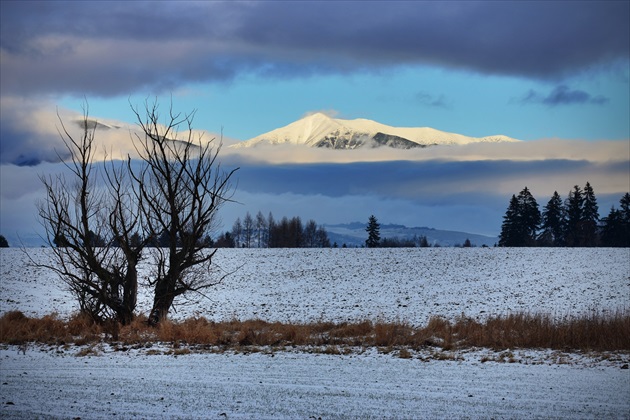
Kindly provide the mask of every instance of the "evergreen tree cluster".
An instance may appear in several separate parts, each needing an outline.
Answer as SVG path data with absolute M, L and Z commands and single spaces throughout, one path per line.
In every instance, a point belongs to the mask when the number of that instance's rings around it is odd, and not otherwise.
M 511 197 L 502 225 L 498 246 L 513 247 L 539 246 L 556 247 L 592 247 L 596 246 L 613 247 L 630 247 L 630 194 L 626 192 L 620 201 L 621 208 L 618 210 L 613 207 L 608 216 L 600 220 L 596 196 L 592 187 L 588 181 L 583 189 L 577 185 L 572 188 L 564 202 L 556 190 L 541 212 L 537 201 L 526 186 L 519 194 Z
M 318 226 L 314 220 L 310 220 L 304 225 L 300 217 L 287 218 L 286 216 L 277 222 L 271 213 L 266 217 L 259 211 L 254 219 L 248 211 L 243 219 L 239 217 L 234 223 L 231 231 L 222 234 L 214 244 L 215 247 L 255 248 L 325 248 L 332 247 L 327 232 L 323 226 Z

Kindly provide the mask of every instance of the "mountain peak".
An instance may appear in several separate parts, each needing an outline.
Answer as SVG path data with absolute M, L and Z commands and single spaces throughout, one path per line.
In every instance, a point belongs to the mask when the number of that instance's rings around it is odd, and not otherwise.
M 325 121 L 333 119 L 332 117 L 322 112 L 315 112 L 311 113 L 307 113 L 301 120 L 308 120 Z
M 393 127 L 366 119 L 345 120 L 333 118 L 321 112 L 315 112 L 285 126 L 232 146 L 236 148 L 243 148 L 261 145 L 270 145 L 287 144 L 339 149 L 371 148 L 385 146 L 405 149 L 438 145 L 459 145 L 480 142 L 510 142 L 519 141 L 505 136 L 499 135 L 477 138 L 442 131 L 427 127 Z

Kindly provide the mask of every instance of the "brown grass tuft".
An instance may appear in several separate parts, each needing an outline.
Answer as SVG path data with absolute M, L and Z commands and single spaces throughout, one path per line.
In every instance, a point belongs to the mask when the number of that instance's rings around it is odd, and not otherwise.
M 312 346 L 323 348 L 328 352 L 353 347 L 378 347 L 382 349 L 397 349 L 402 358 L 407 350 L 426 347 L 441 348 L 441 352 L 468 347 L 482 347 L 500 351 L 517 348 L 545 348 L 558 350 L 603 351 L 630 351 L 630 313 L 597 314 L 576 318 L 555 319 L 548 315 L 515 314 L 491 317 L 483 322 L 462 316 L 453 321 L 433 316 L 425 327 L 415 327 L 406 322 L 365 321 L 350 323 L 317 322 L 304 324 L 269 322 L 260 319 L 213 322 L 201 317 L 194 317 L 181 321 L 164 321 L 156 328 L 149 327 L 145 316 L 139 316 L 129 325 L 99 325 L 86 316 L 74 315 L 65 321 L 54 314 L 38 318 L 31 318 L 18 311 L 10 311 L 0 317 L 0 343 L 20 345 L 29 341 L 50 344 L 72 343 L 82 345 L 111 340 L 125 346 L 149 347 L 154 342 L 173 343 L 173 350 L 195 346 L 206 348 L 260 349 L 261 347 Z

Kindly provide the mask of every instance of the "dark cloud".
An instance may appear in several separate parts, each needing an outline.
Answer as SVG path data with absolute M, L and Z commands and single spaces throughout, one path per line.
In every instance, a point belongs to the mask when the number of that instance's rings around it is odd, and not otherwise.
M 45 162 L 59 162 L 59 157 L 55 149 L 55 143 L 51 143 L 48 138 L 40 136 L 36 133 L 30 132 L 25 132 L 16 127 L 3 123 L 0 129 L 0 137 L 2 140 L 0 143 L 0 164 L 6 164 L 8 163 L 20 166 L 35 166 Z M 56 146 L 62 146 L 60 143 Z
M 242 166 L 238 173 L 238 186 L 240 190 L 256 193 L 279 194 L 288 193 L 309 195 L 318 194 L 334 197 L 353 195 L 380 195 L 386 197 L 401 199 L 421 198 L 425 204 L 443 204 L 443 200 L 467 195 L 471 197 L 482 193 L 486 194 L 491 190 L 501 195 L 528 185 L 532 187 L 550 184 L 553 177 L 575 177 L 576 182 L 590 175 L 593 179 L 628 172 L 628 168 L 620 168 L 618 163 L 598 164 L 582 160 L 571 160 L 552 159 L 529 161 L 504 160 L 446 161 L 404 161 L 362 162 L 339 164 L 322 163 L 312 164 L 283 164 L 265 165 L 248 163 Z M 512 185 L 509 191 L 499 191 L 497 184 Z M 474 201 L 469 198 L 468 203 Z
M 531 161 L 506 160 L 444 161 L 411 162 L 406 161 L 300 164 L 243 164 L 237 173 L 238 179 L 237 199 L 242 204 L 231 208 L 225 219 L 231 221 L 246 212 L 271 211 L 277 216 L 298 214 L 325 223 L 349 222 L 366 219 L 371 213 L 378 214 L 379 220 L 415 226 L 428 226 L 491 234 L 497 234 L 511 195 L 516 194 L 526 186 L 531 190 L 541 207 L 545 205 L 556 189 L 565 198 L 574 184 L 584 185 L 588 180 L 595 189 L 601 209 L 606 209 L 625 192 L 630 169 L 626 163 L 596 163 L 583 160 L 552 159 Z
M 539 103 L 553 107 L 554 106 L 578 104 L 584 104 L 603 105 L 608 103 L 609 99 L 601 95 L 592 95 L 587 92 L 577 89 L 572 89 L 565 85 L 560 85 L 555 88 L 547 95 L 542 94 L 534 90 L 530 90 L 521 100 L 520 102 L 525 104 L 532 103 Z
M 451 106 L 448 101 L 445 95 L 441 94 L 436 96 L 427 92 L 422 91 L 415 94 L 415 100 L 419 103 L 425 106 L 437 108 L 442 108 L 449 109 Z
M 583 185 L 589 180 L 597 195 L 601 215 L 605 215 L 613 204 L 617 207 L 622 194 L 627 191 L 630 168 L 624 156 L 628 156 L 627 141 L 614 148 L 607 142 L 575 144 L 565 141 L 557 144 L 553 142 L 505 145 L 513 157 L 495 160 L 479 152 L 473 160 L 458 161 L 441 158 L 419 161 L 359 161 L 344 163 L 263 163 L 241 155 L 229 154 L 221 155 L 221 167 L 226 170 L 241 167 L 235 175 L 236 203 L 229 204 L 220 215 L 228 229 L 236 217 L 242 217 L 246 212 L 271 211 L 278 217 L 300 215 L 305 221 L 312 217 L 319 223 L 334 223 L 366 220 L 372 212 L 383 222 L 492 234 L 497 234 L 511 195 L 528 186 L 542 207 L 556 189 L 564 198 L 575 184 Z M 68 169 L 62 164 L 43 163 L 36 169 L 11 165 L 0 165 L 0 229 L 3 233 L 20 232 L 21 237 L 37 227 L 35 201 L 42 198 L 44 193 L 37 174 L 68 175 Z M 563 156 L 588 154 L 591 159 L 577 158 L 571 160 L 558 158 L 519 160 L 527 157 L 522 146 L 530 146 L 532 151 L 550 149 L 561 150 Z M 450 147 L 436 148 L 435 152 L 450 153 L 455 159 L 458 148 Z M 98 135 L 105 135 L 116 130 L 103 130 Z M 604 150 L 602 157 L 593 151 Z M 418 152 L 431 152 L 430 148 Z M 259 155 L 254 148 L 252 154 Z
M 60 155 L 64 157 L 65 150 L 54 125 L 54 113 L 44 116 L 41 112 L 41 108 L 33 103 L 23 101 L 3 99 L 0 103 L 0 164 L 12 164 L 20 166 L 35 166 L 45 162 L 58 162 Z M 48 125 L 45 120 L 50 121 Z
M 30 92 L 69 92 L 105 96 L 151 89 L 170 89 L 182 82 L 230 79 L 243 71 L 272 76 L 308 75 L 320 72 L 346 72 L 418 63 L 470 70 L 490 74 L 520 75 L 535 78 L 555 78 L 620 59 L 627 59 L 630 51 L 629 3 L 616 1 L 540 2 L 408 2 L 404 1 L 360 2 L 351 1 L 323 2 L 1 2 L 2 94 Z

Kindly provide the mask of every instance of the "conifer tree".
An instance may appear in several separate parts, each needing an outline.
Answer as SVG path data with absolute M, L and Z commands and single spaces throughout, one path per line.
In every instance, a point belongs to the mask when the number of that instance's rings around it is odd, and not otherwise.
M 587 182 L 583 192 L 583 201 L 580 239 L 580 245 L 591 247 L 597 245 L 597 228 L 599 220 L 599 217 L 597 201 L 592 187 L 589 182 Z
M 612 207 L 607 217 L 602 219 L 601 236 L 601 245 L 608 247 L 630 247 L 630 194 L 626 192 L 620 201 L 621 208 L 618 210 Z
M 536 235 L 541 219 L 539 207 L 535 199 L 527 187 L 526 187 L 519 193 L 518 197 L 513 195 L 505 215 L 500 236 L 499 246 L 515 247 L 532 246 L 536 244 Z
M 519 196 L 517 197 L 521 211 L 521 218 L 520 222 L 524 233 L 523 241 L 525 246 L 534 246 L 536 241 L 536 235 L 540 225 L 541 217 L 538 204 L 533 196 L 526 186 L 519 194 Z
M 380 225 L 374 215 L 371 215 L 369 218 L 367 227 L 366 228 L 366 232 L 368 233 L 368 237 L 366 241 L 366 247 L 371 248 L 378 247 L 380 242 Z
M 542 232 L 539 237 L 540 244 L 544 246 L 562 246 L 564 242 L 564 209 L 562 199 L 556 190 L 553 195 L 543 210 L 542 215 Z
M 584 201 L 582 189 L 576 184 L 570 193 L 565 203 L 566 213 L 567 221 L 566 219 L 565 231 L 566 245 L 573 247 L 580 246 L 580 233 L 583 216 L 583 209 Z
M 519 238 L 523 236 L 518 223 L 519 211 L 519 206 L 518 201 L 515 195 L 512 195 L 503 221 L 499 238 L 499 246 L 506 247 L 520 246 L 519 243 Z
M 620 202 L 621 225 L 622 233 L 625 239 L 625 246 L 630 248 L 630 193 L 625 193 Z
M 622 211 L 615 209 L 613 205 L 607 217 L 603 218 L 601 232 L 601 244 L 606 247 L 622 247 L 629 246 L 628 244 L 629 240 L 627 235 L 624 234 L 623 218 Z

